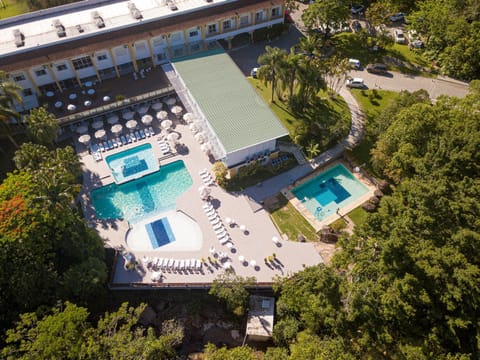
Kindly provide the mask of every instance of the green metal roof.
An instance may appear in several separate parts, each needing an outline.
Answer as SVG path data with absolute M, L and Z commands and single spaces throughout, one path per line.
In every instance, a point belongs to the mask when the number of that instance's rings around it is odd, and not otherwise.
M 229 153 L 260 143 L 287 135 L 288 133 L 268 106 L 252 87 L 240 70 L 229 56 L 222 50 L 215 50 L 210 52 L 198 54 L 193 56 L 173 60 L 174 67 L 183 80 L 186 86 L 203 112 L 228 154 Z

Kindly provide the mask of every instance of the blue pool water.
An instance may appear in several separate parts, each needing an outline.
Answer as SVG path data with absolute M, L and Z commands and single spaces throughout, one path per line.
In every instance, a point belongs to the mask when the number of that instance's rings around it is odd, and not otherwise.
M 158 170 L 159 166 L 152 149 L 152 145 L 148 143 L 142 145 L 108 156 L 105 159 L 117 184 L 123 183 L 143 176 Z
M 368 192 L 368 188 L 356 179 L 342 164 L 338 164 L 303 184 L 293 189 L 292 192 L 312 214 L 316 219 L 321 220 L 335 213 L 339 209 L 349 204 L 364 194 Z
M 192 180 L 182 160 L 171 163 L 163 166 L 156 172 L 142 177 L 142 178 L 119 184 L 114 183 L 94 190 L 91 193 L 93 203 L 98 219 L 114 219 L 123 218 L 133 223 L 162 212 L 175 208 L 176 199 L 192 185 Z
M 151 223 L 146 224 L 145 227 L 151 243 L 153 250 L 157 248 L 172 242 L 175 241 L 175 237 L 172 231 L 169 223 L 167 218 L 162 218 Z

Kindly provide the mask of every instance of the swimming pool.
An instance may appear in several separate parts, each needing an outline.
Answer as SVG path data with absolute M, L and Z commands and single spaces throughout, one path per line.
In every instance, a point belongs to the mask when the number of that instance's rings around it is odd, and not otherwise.
M 108 156 L 107 156 L 105 160 L 111 171 L 116 183 L 118 184 L 142 177 L 143 176 L 158 170 L 159 166 L 152 149 L 152 145 L 148 143 L 136 147 Z
M 179 160 L 163 166 L 156 172 L 142 177 L 142 178 L 119 184 L 114 183 L 91 191 L 91 196 L 98 219 L 116 219 L 123 218 L 127 220 L 131 223 L 137 222 L 147 217 L 175 208 L 176 199 L 192 185 L 192 180 L 187 170 L 183 161 Z
M 294 188 L 292 192 L 296 198 L 302 202 L 302 203 L 316 219 L 322 220 L 333 214 L 339 209 L 349 204 L 370 190 L 355 178 L 342 164 L 338 164 L 301 185 Z

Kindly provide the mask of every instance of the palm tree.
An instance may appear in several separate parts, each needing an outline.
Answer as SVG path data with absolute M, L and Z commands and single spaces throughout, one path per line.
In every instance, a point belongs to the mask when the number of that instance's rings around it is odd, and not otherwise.
M 306 149 L 307 152 L 309 157 L 312 158 L 316 157 L 320 152 L 319 145 L 318 143 L 312 140 L 311 140 L 308 145 Z
M 49 169 L 44 169 L 37 173 L 35 177 L 39 192 L 39 195 L 35 198 L 38 201 L 48 209 L 52 210 L 56 208 L 63 210 L 65 210 L 72 207 L 75 196 L 77 196 L 79 191 L 80 191 L 81 185 L 77 184 L 73 184 L 68 181 L 66 181 L 65 174 L 57 169 L 51 169 L 54 171 L 49 171 Z
M 18 144 L 17 144 L 12 135 L 11 130 L 9 123 L 11 118 L 20 119 L 20 114 L 12 108 L 15 101 L 21 103 L 22 99 L 19 92 L 22 88 L 13 82 L 7 80 L 6 72 L 0 70 L 0 133 L 8 137 L 8 138 L 15 148 L 18 148 Z
M 257 75 L 259 79 L 263 80 L 266 85 L 270 81 L 272 85 L 271 101 L 273 104 L 274 100 L 274 94 L 277 86 L 277 82 L 279 75 L 282 71 L 282 64 L 287 54 L 285 50 L 274 47 L 266 46 L 264 54 L 260 55 L 257 62 L 261 65 L 258 71 Z
M 43 106 L 39 108 L 31 110 L 29 115 L 25 116 L 25 123 L 27 126 L 27 132 L 30 138 L 36 143 L 42 144 L 51 147 L 55 139 L 56 139 L 59 127 L 56 117 L 52 114 L 47 111 Z
M 294 48 L 292 48 L 289 53 L 285 58 L 281 65 L 282 66 L 282 70 L 279 75 L 282 87 L 288 89 L 288 94 L 290 98 L 293 95 L 297 72 L 302 55 L 296 53 Z

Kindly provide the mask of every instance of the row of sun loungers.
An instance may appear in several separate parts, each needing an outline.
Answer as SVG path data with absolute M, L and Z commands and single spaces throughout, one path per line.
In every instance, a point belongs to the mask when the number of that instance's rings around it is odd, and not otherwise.
M 158 144 L 163 155 L 167 155 L 171 153 L 171 149 L 169 144 L 163 138 L 159 137 L 157 140 Z
M 215 183 L 215 182 L 209 171 L 206 169 L 204 169 L 200 171 L 199 174 L 201 176 L 203 183 L 207 186 L 214 185 Z
M 197 271 L 195 272 L 201 271 L 203 264 L 199 259 L 182 259 L 160 258 L 154 258 L 151 264 L 152 268 L 161 270 L 169 272 L 188 271 Z
M 206 202 L 203 206 L 204 211 L 210 222 L 220 244 L 223 245 L 227 244 L 231 239 L 217 212 L 210 202 Z

